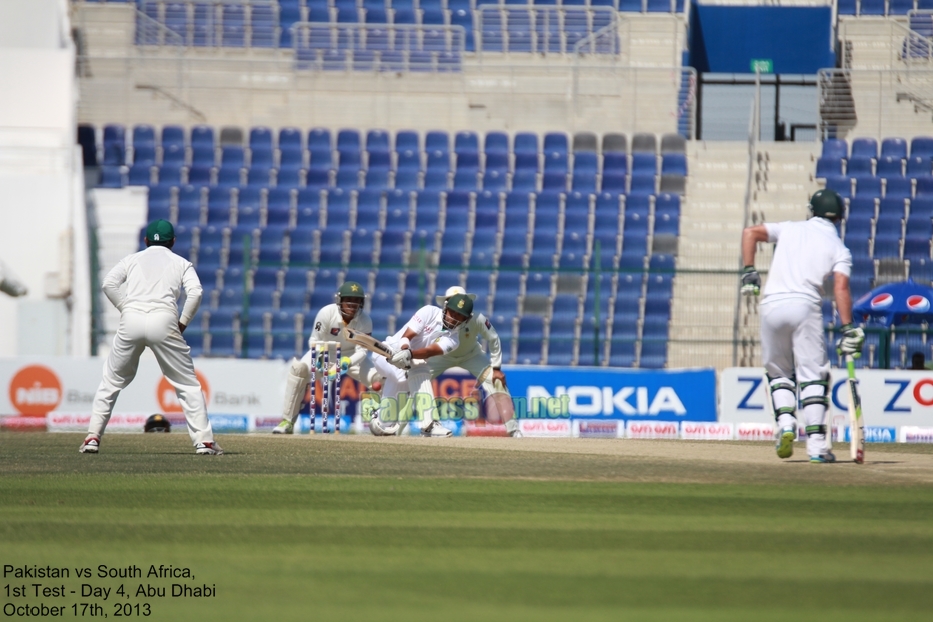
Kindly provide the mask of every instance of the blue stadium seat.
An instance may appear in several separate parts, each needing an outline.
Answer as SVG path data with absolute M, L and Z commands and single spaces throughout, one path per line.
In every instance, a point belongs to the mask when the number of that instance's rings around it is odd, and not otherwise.
M 867 156 L 853 156 L 847 160 L 846 174 L 850 177 L 863 176 L 870 176 L 874 175 L 874 158 Z
M 878 158 L 878 148 L 877 139 L 864 137 L 854 139 L 852 143 L 850 158 L 856 158 L 861 157 L 874 158 Z
M 541 316 L 533 315 L 528 315 L 520 318 L 517 339 L 517 364 L 529 364 L 533 365 L 540 364 L 542 353 L 542 346 L 544 342 L 544 320 Z
M 928 156 L 912 156 L 907 160 L 906 169 L 906 176 L 913 178 L 922 177 L 931 175 L 931 158 Z
M 855 182 L 855 196 L 860 197 L 873 197 L 880 198 L 882 194 L 881 189 L 881 179 L 877 177 L 864 175 L 865 176 L 858 176 L 853 178 Z
M 910 198 L 912 195 L 912 180 L 908 178 L 898 177 L 887 178 L 885 182 L 885 198 Z
M 630 179 L 629 195 L 634 196 L 645 197 L 653 195 L 657 192 L 657 175 L 650 173 L 633 173 Z
M 910 148 L 910 157 L 920 156 L 928 159 L 933 157 L 933 137 L 923 136 L 918 136 L 911 139 Z
M 832 175 L 842 175 L 842 163 L 844 162 L 843 158 L 839 158 L 832 156 L 821 156 L 816 162 L 816 177 L 828 177 Z
M 852 182 L 850 178 L 846 176 L 826 176 L 826 188 L 830 189 L 838 193 L 844 199 L 852 196 Z
M 831 157 L 845 159 L 847 158 L 849 149 L 846 141 L 842 139 L 825 139 L 822 145 L 822 157 Z
M 415 222 L 414 229 L 426 232 L 432 234 L 439 230 L 439 224 L 441 196 L 438 192 L 426 189 L 417 193 L 415 203 Z

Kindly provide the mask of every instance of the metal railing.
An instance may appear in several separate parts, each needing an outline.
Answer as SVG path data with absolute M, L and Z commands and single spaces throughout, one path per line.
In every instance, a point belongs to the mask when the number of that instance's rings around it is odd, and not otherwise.
M 136 41 L 138 45 L 159 46 L 271 48 L 278 48 L 281 29 L 279 22 L 279 3 L 274 0 L 184 0 L 180 2 L 161 0 L 144 0 L 138 4 Z M 143 18 L 160 25 L 175 36 L 166 38 L 163 31 L 154 31 Z
M 514 52 L 524 53 L 574 55 L 581 53 L 617 55 L 621 52 L 618 35 L 619 13 L 610 7 L 545 6 L 537 5 L 530 6 L 489 4 L 481 4 L 476 9 L 476 28 L 474 32 L 476 51 L 480 56 L 485 52 L 507 53 Z M 582 48 L 578 44 L 583 41 L 587 41 Z M 601 33 L 599 37 L 593 37 L 597 32 Z
M 296 69 L 301 70 L 385 71 L 392 72 L 462 71 L 466 34 L 463 27 L 457 26 L 320 23 L 301 22 L 292 26 L 292 42 Z
M 826 69 L 818 72 L 819 104 L 819 135 L 821 139 L 838 137 L 843 138 L 857 128 L 858 136 L 874 136 L 880 139 L 888 136 L 927 133 L 930 119 L 933 114 L 933 65 L 929 68 L 897 68 L 886 70 Z M 911 114 L 923 114 L 916 118 Z

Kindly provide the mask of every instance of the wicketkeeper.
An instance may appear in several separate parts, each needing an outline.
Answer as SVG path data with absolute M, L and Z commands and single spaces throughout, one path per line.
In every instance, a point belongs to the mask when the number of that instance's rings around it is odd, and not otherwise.
M 98 453 L 100 442 L 120 391 L 130 384 L 137 373 L 139 358 L 146 347 L 152 350 L 166 379 L 174 388 L 185 415 L 189 434 L 198 455 L 218 455 L 224 452 L 214 440 L 202 388 L 196 376 L 189 348 L 182 335 L 197 311 L 202 297 L 202 287 L 193 265 L 188 261 L 172 252 L 175 236 L 172 224 L 164 220 L 155 220 L 147 226 L 145 243 L 147 248 L 123 259 L 105 277 L 102 288 L 106 296 L 121 313 L 120 323 L 104 367 L 102 380 L 94 398 L 88 434 L 79 450 L 83 453 Z M 177 301 L 183 288 L 187 299 L 179 316 Z M 120 291 L 125 282 L 125 293 Z
M 796 438 L 798 390 L 807 432 L 807 451 L 812 463 L 836 462 L 827 444 L 826 414 L 829 406 L 830 368 L 823 332 L 822 301 L 824 279 L 831 274 L 842 336 L 837 345 L 841 353 L 859 356 L 864 339 L 863 330 L 852 325 L 852 306 L 849 279 L 851 271 L 851 254 L 841 241 L 834 225 L 843 215 L 844 205 L 840 196 L 832 190 L 819 190 L 810 200 L 811 219 L 800 222 L 766 223 L 744 229 L 742 239 L 744 269 L 741 288 L 742 294 L 758 296 L 762 282 L 754 266 L 757 242 L 776 243 L 768 279 L 760 305 L 762 356 L 768 378 L 770 391 L 779 430 L 776 447 L 778 458 L 789 458 L 793 452 L 793 443 Z
M 348 281 L 343 283 L 335 295 L 335 302 L 322 308 L 316 316 L 308 343 L 310 349 L 313 342 L 339 343 L 344 361 L 334 361 L 335 365 L 347 364 L 347 374 L 369 388 L 379 381 L 379 376 L 368 355 L 368 351 L 343 338 L 345 327 L 368 335 L 372 333 L 372 319 L 364 310 L 365 294 L 363 287 L 358 282 Z M 287 378 L 283 411 L 283 419 L 273 430 L 273 434 L 292 434 L 299 410 L 309 384 L 311 366 L 315 364 L 310 350 L 300 360 L 292 359 Z M 321 355 L 319 346 L 317 356 Z

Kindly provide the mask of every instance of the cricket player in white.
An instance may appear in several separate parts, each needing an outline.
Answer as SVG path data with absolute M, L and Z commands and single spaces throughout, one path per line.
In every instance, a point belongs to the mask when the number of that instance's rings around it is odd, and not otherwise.
M 798 387 L 807 436 L 807 451 L 812 463 L 836 462 L 826 443 L 830 367 L 824 340 L 821 305 L 824 279 L 832 273 L 835 302 L 842 324 L 837 349 L 844 354 L 860 355 L 865 333 L 852 324 L 852 306 L 849 279 L 851 271 L 851 254 L 839 238 L 833 223 L 843 217 L 844 205 L 838 194 L 830 190 L 819 190 L 810 200 L 811 219 L 799 222 L 767 223 L 746 228 L 741 236 L 744 267 L 741 290 L 744 295 L 759 295 L 761 280 L 754 266 L 757 242 L 776 242 L 768 279 L 760 305 L 762 356 L 766 371 L 779 430 L 776 447 L 777 455 L 782 459 L 792 456 L 797 424 L 796 414 Z
M 333 361 L 334 366 L 346 363 L 348 375 L 370 388 L 380 378 L 368 356 L 368 351 L 343 338 L 346 327 L 368 335 L 372 334 L 372 319 L 364 310 L 365 294 L 362 286 L 358 282 L 348 281 L 342 284 L 335 296 L 335 303 L 323 307 L 316 316 L 308 344 L 322 341 L 340 344 L 342 361 Z M 301 404 L 309 383 L 311 367 L 314 363 L 310 349 L 300 360 L 292 360 L 287 378 L 282 420 L 273 430 L 273 434 L 292 434 Z M 319 350 L 316 355 L 322 356 Z
M 434 378 L 453 367 L 459 367 L 465 369 L 478 379 L 483 378 L 482 388 L 487 396 L 487 411 L 494 408 L 501 417 L 510 436 L 521 437 L 518 422 L 514 418 L 514 409 L 511 405 L 511 396 L 507 387 L 505 375 L 501 370 L 502 358 L 501 341 L 494 327 L 484 314 L 477 312 L 460 328 L 460 344 L 458 348 L 447 354 L 426 359 Z M 476 294 L 468 294 L 462 287 L 452 286 L 446 290 L 445 294 L 436 296 L 437 306 L 444 307 L 448 299 L 457 294 L 465 294 L 472 300 L 476 299 Z M 479 341 L 484 338 L 488 344 L 489 352 L 484 351 Z
M 452 432 L 438 423 L 432 382 L 433 374 L 427 360 L 454 352 L 460 346 L 460 329 L 471 319 L 474 302 L 465 294 L 458 294 L 448 298 L 444 310 L 430 305 L 420 308 L 403 328 L 384 341 L 393 351 L 392 357 L 374 356 L 374 361 L 377 371 L 385 377 L 381 400 L 398 400 L 401 393 L 410 393 L 406 408 L 396 406 L 400 403 L 395 401 L 399 422 L 385 422 L 382 415 L 374 414 L 370 422 L 370 429 L 374 435 L 381 436 L 400 434 L 410 417 L 416 416 L 422 419 L 421 432 L 423 436 L 450 437 Z M 391 407 L 392 402 L 380 406 L 380 411 Z M 406 409 L 411 408 L 410 415 Z
M 155 220 L 146 229 L 146 249 L 122 259 L 105 277 L 102 288 L 106 296 L 121 313 L 120 323 L 103 370 L 103 378 L 94 397 L 88 434 L 79 451 L 83 453 L 98 453 L 100 442 L 120 391 L 130 384 L 137 373 L 139 358 L 146 346 L 152 350 L 166 379 L 174 387 L 186 418 L 189 433 L 198 455 L 218 455 L 224 452 L 214 440 L 202 388 L 196 376 L 189 347 L 181 335 L 197 312 L 202 296 L 201 283 L 191 263 L 171 251 L 175 238 L 173 226 L 166 220 Z M 183 287 L 187 299 L 179 316 L 177 302 Z M 125 283 L 125 293 L 120 289 Z

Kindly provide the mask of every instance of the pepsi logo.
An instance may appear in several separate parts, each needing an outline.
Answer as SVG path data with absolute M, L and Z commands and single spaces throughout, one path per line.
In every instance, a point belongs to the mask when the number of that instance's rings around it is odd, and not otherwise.
M 908 297 L 906 304 L 908 309 L 913 312 L 922 313 L 928 311 L 930 308 L 930 302 L 926 297 L 919 295 L 913 295 Z
M 888 293 L 883 293 L 877 295 L 873 297 L 870 303 L 870 307 L 873 309 L 884 309 L 889 307 L 893 304 L 894 300 L 893 296 Z

